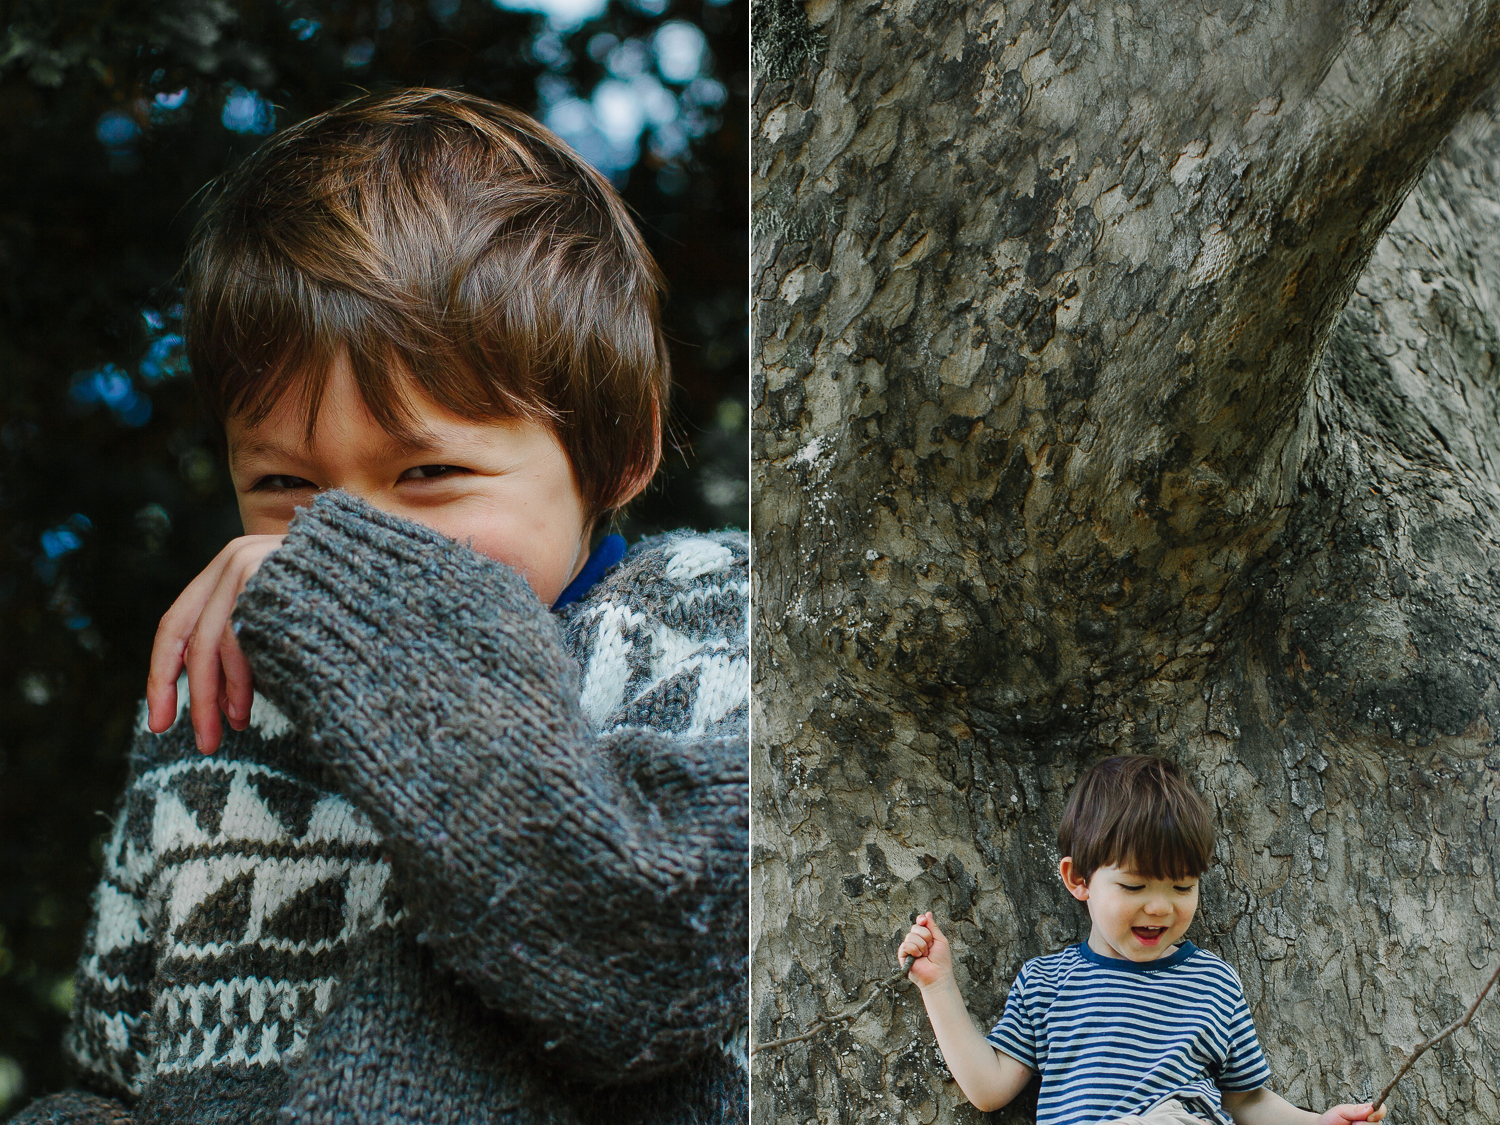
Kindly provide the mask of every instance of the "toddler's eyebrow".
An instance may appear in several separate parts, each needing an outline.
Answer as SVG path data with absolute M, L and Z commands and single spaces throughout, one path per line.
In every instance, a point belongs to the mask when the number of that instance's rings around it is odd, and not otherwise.
M 232 455 L 235 460 L 250 458 L 295 459 L 307 455 L 306 447 L 295 448 L 267 438 L 249 440 L 235 448 Z M 440 450 L 441 444 L 435 435 L 421 432 L 408 441 L 393 438 L 382 446 L 380 453 L 389 459 L 432 453 Z

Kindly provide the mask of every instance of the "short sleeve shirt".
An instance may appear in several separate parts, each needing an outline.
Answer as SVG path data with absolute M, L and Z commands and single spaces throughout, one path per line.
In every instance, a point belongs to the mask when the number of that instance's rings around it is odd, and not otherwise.
M 1042 1075 L 1037 1125 L 1087 1125 L 1142 1112 L 1165 1098 L 1175 1096 L 1218 1125 L 1234 1125 L 1221 1106 L 1220 1091 L 1249 1091 L 1264 1085 L 1270 1076 L 1236 972 L 1220 958 L 1185 941 L 1172 955 L 1149 963 L 1103 957 L 1082 944 L 1026 962 L 1010 990 L 1002 1018 L 986 1038 L 989 1043 Z

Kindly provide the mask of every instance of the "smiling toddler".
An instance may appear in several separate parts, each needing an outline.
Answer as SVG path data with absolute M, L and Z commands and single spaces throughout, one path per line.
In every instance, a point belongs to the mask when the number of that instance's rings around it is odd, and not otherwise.
M 597 534 L 609 515 L 646 486 L 659 461 L 668 368 L 657 316 L 658 274 L 621 202 L 605 180 L 529 117 L 464 94 L 419 89 L 364 97 L 277 135 L 235 171 L 195 236 L 187 303 L 189 355 L 207 411 L 221 422 L 244 530 L 177 599 L 156 635 L 145 704 L 79 970 L 69 1049 L 85 1089 L 38 1100 L 17 1121 L 173 1125 L 325 1123 L 720 1125 L 746 1117 L 747 549 L 743 533 L 671 533 L 634 546 Z
M 1059 829 L 1060 874 L 1067 891 L 1088 908 L 1091 925 L 1088 941 L 1026 962 L 1010 990 L 1003 1016 L 987 1037 L 974 1028 L 955 982 L 950 946 L 930 913 L 922 914 L 899 947 L 898 958 L 913 957 L 910 976 L 917 982 L 946 1063 L 970 1103 L 987 1112 L 1006 1106 L 1040 1072 L 1037 1125 L 1228 1125 L 1332 1125 L 1385 1118 L 1369 1105 L 1340 1105 L 1319 1116 L 1299 1109 L 1265 1088 L 1271 1073 L 1261 1051 L 1239 978 L 1225 961 L 1183 939 L 1199 904 L 1199 878 L 1211 863 L 1214 839 L 1210 814 L 1202 800 L 1172 763 L 1148 756 L 1116 756 L 1091 767 L 1070 796 Z

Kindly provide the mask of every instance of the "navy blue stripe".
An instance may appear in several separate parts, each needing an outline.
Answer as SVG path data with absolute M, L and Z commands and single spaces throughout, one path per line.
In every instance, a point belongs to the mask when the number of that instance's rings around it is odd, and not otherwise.
M 1140 964 L 1103 957 L 1082 945 L 1026 963 L 1011 990 L 1003 1017 L 987 1038 L 993 1046 L 1042 1074 L 1037 1125 L 1085 1125 L 1141 1112 L 1167 1097 L 1192 1098 L 1217 1122 L 1230 1122 L 1222 1110 L 1219 1087 L 1247 1091 L 1265 1083 L 1270 1076 L 1237 975 L 1223 960 L 1186 942 L 1163 960 Z

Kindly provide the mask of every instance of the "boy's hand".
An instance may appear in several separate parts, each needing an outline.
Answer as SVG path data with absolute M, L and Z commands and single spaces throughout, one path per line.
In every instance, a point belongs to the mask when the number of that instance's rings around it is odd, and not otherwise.
M 159 735 L 171 726 L 177 714 L 176 682 L 184 666 L 188 676 L 191 717 L 198 749 L 205 754 L 213 753 L 221 741 L 220 710 L 227 716 L 232 729 L 243 730 L 248 724 L 254 690 L 250 670 L 231 628 L 230 619 L 236 599 L 264 559 L 281 545 L 284 535 L 249 535 L 232 540 L 180 595 L 162 619 L 154 641 L 147 684 L 148 728 Z
M 1373 1107 L 1371 1103 L 1346 1104 L 1333 1107 L 1319 1117 L 1319 1125 L 1346 1125 L 1353 1122 L 1377 1122 L 1384 1119 L 1389 1107 L 1383 1104 L 1378 1111 L 1372 1113 Z
M 936 924 L 933 915 L 930 911 L 920 915 L 898 949 L 897 958 L 898 963 L 908 955 L 914 959 L 908 976 L 923 989 L 952 976 L 952 958 L 949 943 Z

